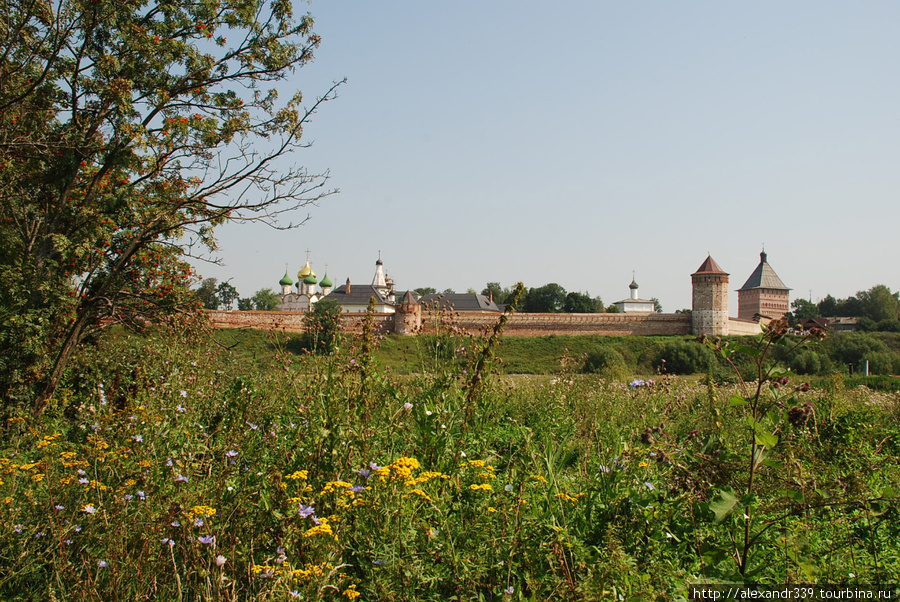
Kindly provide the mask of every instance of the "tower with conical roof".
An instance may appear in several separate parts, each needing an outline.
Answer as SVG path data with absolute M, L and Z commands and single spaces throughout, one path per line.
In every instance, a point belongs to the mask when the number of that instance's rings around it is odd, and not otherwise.
M 692 276 L 692 330 L 694 334 L 704 334 L 720 336 L 728 334 L 728 288 L 729 276 L 713 259 L 710 254 Z
M 748 279 L 738 291 L 738 318 L 743 320 L 778 319 L 784 316 L 790 309 L 789 290 L 767 262 L 767 255 L 764 249 L 760 254 L 760 262 Z
M 391 287 L 385 274 L 382 260 L 379 252 L 379 257 L 376 262 L 376 268 L 372 283 L 372 287 L 376 289 L 380 293 L 385 296 L 389 295 Z

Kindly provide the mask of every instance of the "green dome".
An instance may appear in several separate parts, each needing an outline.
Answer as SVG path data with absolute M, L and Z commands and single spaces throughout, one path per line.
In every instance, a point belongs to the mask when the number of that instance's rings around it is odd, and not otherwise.
M 321 287 L 325 288 L 328 287 L 333 287 L 333 283 L 328 277 L 327 272 L 324 277 L 320 283 L 319 283 Z
M 317 280 L 314 274 L 310 273 L 303 281 L 304 283 L 309 285 L 313 285 L 317 284 Z
M 279 285 L 286 286 L 292 286 L 293 282 L 289 276 L 287 270 L 286 270 L 285 274 L 281 280 L 279 281 Z

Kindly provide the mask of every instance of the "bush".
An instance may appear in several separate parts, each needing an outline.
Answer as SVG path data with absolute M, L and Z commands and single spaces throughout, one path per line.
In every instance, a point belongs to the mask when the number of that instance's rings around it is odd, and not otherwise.
M 711 350 L 699 343 L 683 341 L 667 343 L 660 351 L 657 357 L 657 364 L 661 366 L 662 371 L 674 374 L 687 374 L 704 373 L 708 371 L 710 365 L 714 360 L 714 356 Z
M 827 373 L 828 371 L 824 366 L 823 357 L 817 353 L 809 349 L 801 349 L 793 355 L 789 362 L 790 367 L 793 372 L 803 375 L 818 375 Z M 831 362 L 827 362 L 827 358 L 824 358 L 829 366 Z
M 587 354 L 582 371 L 586 373 L 598 374 L 607 379 L 626 379 L 629 375 L 628 367 L 622 354 L 615 350 L 607 347 L 600 347 Z
M 304 350 L 322 354 L 331 354 L 337 347 L 340 341 L 341 329 L 341 307 L 337 301 L 325 298 L 317 302 L 305 317 L 305 323 L 306 331 L 301 338 L 301 345 Z

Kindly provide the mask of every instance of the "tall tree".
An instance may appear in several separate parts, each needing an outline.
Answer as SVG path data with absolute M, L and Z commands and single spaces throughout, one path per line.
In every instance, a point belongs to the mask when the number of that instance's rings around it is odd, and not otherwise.
M 215 310 L 219 308 L 220 300 L 217 294 L 218 288 L 218 282 L 216 278 L 207 278 L 202 281 L 195 291 L 194 291 L 204 309 Z
M 598 298 L 591 298 L 588 294 L 573 291 L 568 293 L 565 298 L 563 310 L 566 313 L 595 313 L 603 309 L 602 301 Z
M 279 215 L 314 202 L 325 194 L 325 179 L 286 163 L 286 155 L 302 146 L 302 127 L 321 103 L 333 97 L 338 84 L 304 106 L 300 92 L 289 92 L 282 102 L 275 88 L 284 93 L 286 76 L 309 61 L 320 42 L 309 15 L 295 19 L 288 0 L 222 0 L 203 2 L 92 0 L 4 0 L 0 48 L 0 357 L 0 397 L 33 400 L 34 411 L 41 411 L 55 391 L 72 351 L 91 332 L 111 323 L 140 325 L 162 314 L 178 315 L 189 298 L 190 272 L 183 255 L 215 249 L 214 227 L 228 221 L 260 221 L 277 226 Z
M 260 289 L 253 295 L 252 300 L 254 309 L 261 311 L 273 311 L 278 310 L 281 306 L 281 299 L 278 294 L 277 294 L 270 289 Z
M 558 313 L 564 310 L 565 302 L 567 293 L 563 287 L 555 283 L 550 283 L 541 287 L 529 289 L 525 297 L 522 311 L 526 312 L 545 313 Z
M 216 289 L 216 296 L 219 302 L 219 305 L 226 310 L 230 310 L 235 301 L 237 301 L 240 297 L 239 293 L 233 285 L 226 281 L 219 284 L 219 285 Z

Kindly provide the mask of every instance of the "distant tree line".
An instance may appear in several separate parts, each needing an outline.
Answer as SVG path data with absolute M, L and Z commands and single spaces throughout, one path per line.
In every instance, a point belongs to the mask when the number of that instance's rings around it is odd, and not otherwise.
M 843 299 L 836 298 L 829 294 L 816 304 L 804 299 L 795 299 L 791 304 L 792 312 L 787 316 L 794 326 L 804 319 L 838 317 L 858 317 L 857 327 L 861 331 L 883 331 L 900 332 L 900 292 L 892 292 L 889 287 L 879 284 L 866 291 L 860 291 L 856 295 Z
M 194 292 L 205 309 L 214 310 L 220 309 L 232 310 L 236 301 L 238 310 L 247 311 L 253 310 L 264 311 L 274 311 L 280 309 L 281 301 L 279 295 L 269 289 L 261 289 L 248 298 L 242 298 L 234 286 L 228 281 L 220 282 L 215 278 L 209 278 L 203 280 Z

